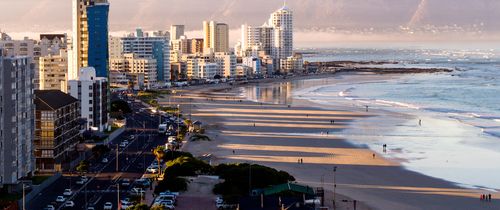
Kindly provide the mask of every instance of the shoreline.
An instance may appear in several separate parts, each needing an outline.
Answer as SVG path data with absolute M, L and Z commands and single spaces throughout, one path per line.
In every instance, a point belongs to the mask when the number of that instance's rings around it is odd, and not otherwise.
M 337 193 L 344 194 L 358 199 L 375 209 L 392 209 L 404 207 L 410 209 L 424 209 L 416 207 L 419 204 L 412 205 L 407 202 L 398 202 L 391 198 L 385 198 L 389 195 L 382 195 L 372 191 L 389 191 L 406 190 L 410 192 L 419 193 L 425 192 L 429 194 L 448 194 L 447 199 L 456 200 L 467 200 L 460 203 L 467 203 L 472 206 L 481 191 L 461 188 L 448 181 L 430 177 L 416 172 L 409 171 L 398 164 L 388 164 L 389 161 L 375 164 L 371 163 L 360 164 L 351 158 L 351 160 L 345 160 L 346 171 L 351 175 L 355 174 L 363 176 L 372 176 L 371 179 L 360 179 L 353 181 L 343 181 L 344 177 L 339 180 L 346 183 L 338 184 Z M 215 157 L 220 157 L 221 161 L 233 162 L 243 159 L 240 157 L 233 157 L 229 152 L 236 142 L 232 138 L 242 137 L 235 134 L 243 135 L 240 130 L 240 133 L 232 132 L 227 132 L 227 128 L 234 125 L 237 122 L 222 123 L 233 116 L 229 115 L 219 115 L 217 116 L 196 116 L 197 119 L 210 123 L 209 134 L 215 137 L 217 146 L 211 145 L 204 145 L 193 148 L 188 148 L 196 154 L 202 151 L 208 151 L 216 153 Z M 303 171 L 305 169 L 298 169 L 289 165 L 297 160 L 285 162 L 267 162 L 262 159 L 264 156 L 259 157 L 253 154 L 252 158 L 246 157 L 245 158 L 260 164 L 269 165 L 281 169 L 285 169 L 297 178 L 299 182 L 318 186 L 321 174 L 308 174 Z M 195 95 L 198 97 L 212 97 L 217 98 L 216 102 L 222 106 L 232 106 L 237 105 L 229 99 L 231 97 L 240 99 L 234 90 L 240 87 L 251 86 L 256 84 L 245 84 L 247 85 L 233 86 L 213 87 L 209 89 L 197 88 Z M 426 186 L 412 186 L 413 184 L 406 181 L 400 181 L 401 177 L 397 177 L 380 174 L 380 171 L 388 171 L 411 178 L 415 176 L 415 180 L 421 180 L 421 185 Z M 374 152 L 366 148 L 360 148 L 359 145 L 354 145 L 347 140 L 340 139 L 336 139 L 341 146 L 348 148 L 353 148 L 360 149 L 365 151 L 365 155 Z M 315 172 L 322 173 L 328 170 L 320 168 L 332 166 L 329 164 L 325 164 L 320 161 L 315 162 L 313 158 L 308 165 L 314 164 Z M 288 131 L 278 132 L 272 132 L 268 129 L 263 129 L 263 131 L 258 131 L 263 134 L 259 136 L 254 133 L 254 137 L 271 138 L 268 136 L 278 135 L 282 135 Z M 200 98 L 193 100 L 197 103 L 194 108 L 196 114 L 202 109 L 210 108 L 212 102 L 207 103 L 200 103 Z M 379 186 L 359 184 L 365 182 L 376 182 L 373 178 L 380 177 L 384 177 L 384 182 Z M 258 103 L 245 101 L 245 109 L 254 110 Z M 266 109 L 282 109 L 287 108 L 279 105 L 265 104 Z M 378 167 L 379 175 L 365 175 L 366 171 Z M 302 112 L 306 111 L 311 112 L 318 109 L 309 107 L 297 107 L 298 111 Z M 278 125 L 290 126 L 285 123 L 288 119 L 283 116 L 277 116 L 283 120 L 279 122 L 273 121 L 275 123 L 282 123 Z M 308 77 L 286 79 L 290 81 L 293 80 L 314 79 Z M 315 78 L 335 77 L 340 76 L 338 75 L 323 75 Z M 254 153 L 260 151 L 253 148 L 242 148 L 251 151 Z M 273 146 L 271 150 L 275 152 L 284 152 Z M 406 184 L 398 187 L 391 186 L 399 182 Z M 264 83 L 281 83 L 286 81 L 267 81 Z M 353 120 L 346 120 L 345 124 L 353 124 Z M 356 197 L 357 191 L 367 191 Z M 388 202 L 384 205 L 372 205 L 380 202 Z M 316 140 L 312 135 L 303 138 Z M 433 186 L 442 188 L 429 188 L 429 182 Z M 267 126 L 269 122 L 258 121 Z M 437 204 L 445 204 L 445 199 Z M 397 193 L 393 196 L 399 197 L 401 193 Z M 436 203 L 425 209 L 431 209 Z M 358 112 L 361 110 L 350 110 L 353 112 Z M 315 148 L 320 153 L 324 151 Z M 212 124 L 211 125 L 210 121 L 219 123 Z M 302 148 L 297 150 L 300 151 L 305 150 Z M 273 154 L 265 154 L 269 157 Z M 329 185 L 324 183 L 320 185 Z M 458 194 L 463 197 L 457 197 Z M 296 109 L 295 105 L 292 109 Z M 231 137 L 229 140 L 227 136 Z

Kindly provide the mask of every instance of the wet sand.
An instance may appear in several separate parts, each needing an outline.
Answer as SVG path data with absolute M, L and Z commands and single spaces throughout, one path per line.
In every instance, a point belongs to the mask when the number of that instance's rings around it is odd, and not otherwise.
M 407 170 L 396 160 L 388 160 L 366 147 L 355 146 L 341 137 L 342 130 L 348 128 L 354 120 L 384 114 L 376 111 L 366 113 L 357 107 L 340 107 L 336 110 L 316 109 L 304 102 L 299 106 L 291 106 L 260 103 L 248 101 L 240 97 L 235 87 L 225 86 L 223 87 L 207 87 L 180 91 L 179 95 L 169 100 L 173 104 L 181 104 L 183 115 L 203 122 L 209 136 L 214 140 L 209 142 L 192 142 L 187 145 L 186 150 L 196 155 L 213 154 L 215 163 L 240 162 L 251 162 L 276 168 L 291 173 L 300 183 L 333 191 L 333 167 L 337 166 L 336 179 L 338 196 L 336 200 L 346 209 L 353 204 L 340 202 L 355 199 L 361 202 L 357 209 L 499 209 L 500 201 L 496 200 L 490 203 L 479 201 L 479 194 L 489 192 L 473 189 L 465 189 L 447 181 L 427 176 Z M 326 200 L 326 204 L 332 204 L 331 192 Z M 168 98 L 159 102 L 164 105 L 168 105 Z M 498 198 L 500 194 L 495 194 L 492 198 Z M 303 158 L 303 164 L 296 163 Z M 329 122 L 335 120 L 334 125 Z

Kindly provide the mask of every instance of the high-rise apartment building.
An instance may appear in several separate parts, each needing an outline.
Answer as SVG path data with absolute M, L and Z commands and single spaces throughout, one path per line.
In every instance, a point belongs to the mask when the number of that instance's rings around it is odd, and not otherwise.
M 204 48 L 207 49 L 211 49 L 212 52 L 229 52 L 229 26 L 226 24 L 222 23 L 218 23 L 214 21 L 204 21 L 203 23 L 204 37 Z
M 276 49 L 276 59 L 286 59 L 293 55 L 293 13 L 286 5 L 271 14 L 268 25 L 274 29 L 274 41 Z
M 58 90 L 39 90 L 35 92 L 35 127 L 34 154 L 36 161 L 36 172 L 51 173 L 70 170 L 70 165 L 68 159 L 72 160 L 71 156 L 76 154 L 76 146 L 79 142 L 80 126 L 79 122 L 80 116 L 79 108 L 80 108 L 78 100 L 75 98 Z
M 240 54 L 243 56 L 258 56 L 260 51 L 265 55 L 276 56 L 275 37 L 275 30 L 273 27 L 269 27 L 267 23 L 262 26 L 256 27 L 246 25 L 242 25 L 241 52 Z
M 34 123 L 33 86 L 33 65 L 30 57 L 23 56 L 13 57 L 4 57 L 5 52 L 0 47 L 0 187 L 7 187 L 15 190 L 22 178 L 30 176 L 35 168 L 33 153 Z
M 123 45 L 120 37 L 109 36 L 108 40 L 109 46 L 109 59 L 114 59 L 119 58 L 122 56 L 123 52 Z
M 68 92 L 73 97 L 78 99 L 80 103 L 80 114 L 81 118 L 86 120 L 87 125 L 87 129 L 102 131 L 108 128 L 108 121 L 109 117 L 108 106 L 109 101 L 108 98 L 108 79 L 103 77 L 97 77 L 94 67 L 86 67 L 80 69 L 78 79 L 69 81 Z
M 204 42 L 204 40 L 202 39 L 193 38 L 195 39 L 190 39 L 191 43 L 190 45 L 191 49 L 190 48 L 190 53 L 195 54 L 203 54 Z
M 185 26 L 183 25 L 172 25 L 170 28 L 171 41 L 172 40 L 177 40 L 181 38 L 181 36 L 184 36 L 185 28 Z
M 97 76 L 102 77 L 108 77 L 108 62 L 109 58 L 108 49 L 108 27 L 109 5 L 108 0 L 73 0 L 73 21 L 72 40 L 69 59 L 70 64 L 69 67 L 69 79 L 76 79 L 81 68 L 84 67 L 95 67 Z
M 67 93 L 67 76 L 68 66 L 67 51 L 60 50 L 60 54 L 55 56 L 51 55 L 40 57 L 39 62 L 39 79 L 40 83 L 39 90 L 60 90 Z
M 150 37 L 148 33 L 144 33 L 140 29 L 136 35 L 130 35 L 126 37 L 121 38 L 123 49 L 123 54 L 133 53 L 139 58 L 151 58 L 156 60 L 157 68 L 157 80 L 160 84 L 169 81 L 170 81 L 170 37 L 168 33 L 160 32 L 156 32 Z

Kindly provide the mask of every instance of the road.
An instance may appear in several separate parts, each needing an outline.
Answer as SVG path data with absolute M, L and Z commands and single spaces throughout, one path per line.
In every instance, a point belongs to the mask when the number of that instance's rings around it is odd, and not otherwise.
M 91 179 L 84 185 L 77 185 L 78 176 L 74 174 L 66 174 L 38 195 L 36 198 L 29 202 L 28 209 L 42 209 L 51 203 L 55 204 L 56 197 L 63 194 L 64 189 L 71 188 L 74 194 L 67 199 L 75 202 L 75 207 L 70 209 L 86 209 L 87 206 L 93 206 L 97 209 L 102 209 L 105 202 L 111 202 L 113 205 L 113 209 L 117 209 L 118 199 L 118 190 L 117 186 L 121 178 L 128 178 L 132 181 L 141 178 L 147 168 L 154 159 L 154 155 L 151 152 L 153 148 L 166 143 L 166 137 L 158 135 L 156 131 L 160 120 L 158 115 L 151 115 L 145 111 L 139 112 L 144 106 L 139 103 L 132 103 L 131 108 L 135 111 L 127 116 L 127 130 L 117 138 L 109 144 L 112 151 L 104 155 L 110 162 L 102 164 L 100 160 L 91 162 L 91 173 L 84 174 Z M 136 135 L 135 139 L 129 143 L 127 147 L 118 149 L 118 161 L 119 171 L 116 171 L 116 145 L 119 145 L 123 140 L 128 139 L 132 135 Z M 127 191 L 129 187 L 120 186 L 120 198 L 127 197 Z M 55 205 L 57 209 L 63 209 L 62 205 Z

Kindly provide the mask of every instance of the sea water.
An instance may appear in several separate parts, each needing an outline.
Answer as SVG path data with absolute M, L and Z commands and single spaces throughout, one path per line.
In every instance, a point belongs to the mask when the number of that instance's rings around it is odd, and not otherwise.
M 321 105 L 350 104 L 355 107 L 383 110 L 397 114 L 389 114 L 379 117 L 369 118 L 354 122 L 353 126 L 340 134 L 353 143 L 369 147 L 387 157 L 401 161 L 402 165 L 411 170 L 466 186 L 493 189 L 500 189 L 500 165 L 495 162 L 500 159 L 500 50 L 488 47 L 500 45 L 484 45 L 481 49 L 467 48 L 451 48 L 441 49 L 414 47 L 374 48 L 307 49 L 303 58 L 308 61 L 391 61 L 399 64 L 386 64 L 387 67 L 397 67 L 444 68 L 455 69 L 450 73 L 424 74 L 412 74 L 369 80 L 365 80 L 363 75 L 349 75 L 324 79 L 316 79 L 271 86 L 256 87 L 252 90 L 248 90 L 250 98 L 274 103 L 293 104 L 294 99 L 305 99 Z M 382 144 L 388 144 L 388 152 L 382 152 Z M 410 116 L 402 118 L 398 113 Z M 341 77 L 353 77 L 346 80 Z

